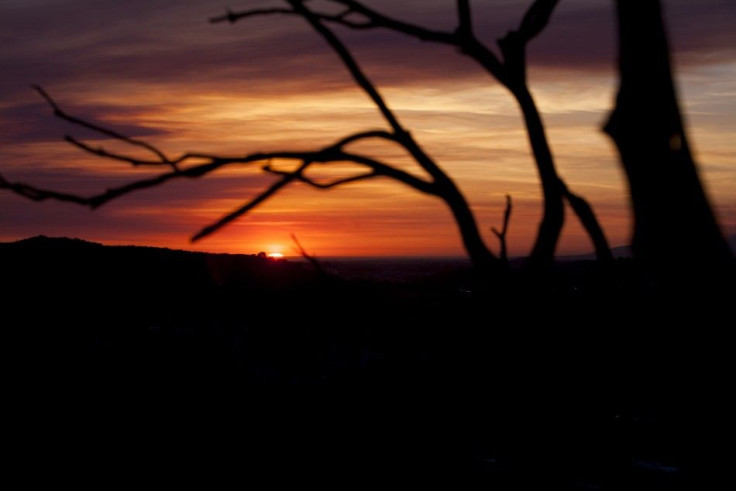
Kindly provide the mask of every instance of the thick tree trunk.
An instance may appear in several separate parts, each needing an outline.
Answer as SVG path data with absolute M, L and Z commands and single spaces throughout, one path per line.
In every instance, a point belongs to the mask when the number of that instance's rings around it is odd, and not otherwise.
M 634 215 L 633 253 L 655 270 L 663 271 L 668 268 L 681 270 L 683 266 L 698 267 L 702 264 L 720 262 L 732 256 L 718 226 L 698 176 L 683 127 L 671 71 L 667 41 L 658 0 L 616 0 L 620 41 L 620 86 L 615 108 L 605 129 L 617 145 L 629 183 Z

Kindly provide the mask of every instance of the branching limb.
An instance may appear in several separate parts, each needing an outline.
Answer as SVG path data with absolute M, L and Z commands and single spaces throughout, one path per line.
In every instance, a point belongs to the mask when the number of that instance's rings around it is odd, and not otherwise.
M 356 22 L 348 19 L 353 15 L 364 16 L 375 14 L 356 1 L 334 1 L 346 7 L 340 14 L 329 16 L 313 12 L 305 6 L 307 0 L 287 0 L 292 9 L 264 9 L 238 14 L 229 11 L 225 16 L 213 18 L 211 22 L 234 21 L 247 16 L 295 13 L 303 17 L 323 37 L 345 65 L 356 82 L 372 100 L 393 131 L 369 131 L 350 135 L 329 146 L 316 151 L 259 153 L 240 157 L 227 157 L 188 153 L 172 160 L 154 146 L 128 137 L 64 113 L 48 95 L 39 88 L 39 92 L 51 105 L 56 115 L 74 124 L 83 126 L 128 144 L 140 146 L 154 153 L 158 160 L 141 159 L 91 146 L 71 137 L 66 139 L 69 143 L 90 154 L 123 162 L 136 166 L 166 164 L 172 167 L 172 171 L 153 178 L 140 180 L 91 197 L 83 197 L 43 190 L 19 183 L 11 183 L 4 179 L 0 180 L 0 186 L 32 199 L 58 199 L 96 207 L 129 192 L 159 185 L 169 180 L 185 177 L 200 177 L 222 167 L 233 164 L 243 165 L 275 159 L 299 160 L 303 163 L 295 172 L 277 172 L 267 164 L 264 168 L 267 172 L 280 174 L 281 178 L 252 200 L 195 234 L 192 240 L 198 240 L 216 231 L 256 207 L 293 181 L 299 180 L 315 187 L 326 189 L 379 176 L 387 176 L 422 192 L 440 197 L 452 211 L 471 260 L 479 267 L 490 268 L 497 266 L 498 260 L 487 248 L 481 238 L 473 215 L 465 199 L 450 178 L 445 174 L 401 125 L 378 91 L 359 66 L 345 45 L 323 22 L 329 21 L 348 25 Z M 344 151 L 347 145 L 368 138 L 384 139 L 400 144 L 433 179 L 428 181 L 369 157 Z M 302 174 L 312 163 L 350 162 L 368 167 L 370 172 L 320 184 Z M 388 27 L 392 26 L 424 37 L 423 29 L 376 15 L 362 26 L 382 23 Z M 457 44 L 456 34 L 435 33 L 430 36 L 435 40 Z M 177 165 L 190 160 L 204 161 L 180 170 Z
M 308 161 L 304 161 L 297 171 L 283 176 L 262 193 L 252 200 L 226 215 L 214 223 L 205 227 L 191 238 L 191 242 L 195 242 L 217 231 L 226 225 L 250 211 L 274 195 L 280 190 L 294 180 L 298 178 L 298 175 L 311 163 Z
M 58 104 L 47 94 L 43 88 L 37 85 L 31 85 L 52 108 L 55 116 L 66 121 L 71 123 L 111 137 L 122 142 L 145 149 L 154 154 L 158 159 L 159 164 L 168 165 L 175 167 L 176 164 L 168 159 L 166 155 L 154 146 L 144 141 L 128 137 L 110 129 L 90 122 L 71 115 L 62 110 Z
M 508 264 L 507 239 L 507 235 L 512 209 L 512 200 L 510 195 L 506 195 L 506 205 L 502 229 L 500 231 L 496 228 L 492 226 L 492 232 L 496 235 L 500 242 L 500 258 L 504 263 Z
M 498 40 L 498 45 L 502 52 L 504 60 L 504 78 L 502 82 L 513 92 L 526 84 L 526 49 L 529 42 L 533 39 L 546 27 L 553 12 L 559 0 L 536 0 L 526 13 L 518 30 L 509 32 L 505 37 Z
M 374 28 L 385 28 L 411 36 L 424 41 L 430 41 L 453 45 L 457 44 L 457 38 L 455 33 L 432 30 L 413 24 L 397 20 L 382 14 L 365 6 L 362 2 L 351 0 L 332 0 L 333 3 L 342 5 L 351 10 L 352 13 L 362 16 L 368 20 L 368 26 Z
M 371 175 L 382 175 L 393 178 L 424 193 L 437 194 L 433 184 L 410 174 L 368 157 L 339 151 L 332 147 L 312 152 L 283 152 L 257 153 L 242 157 L 211 157 L 210 161 L 181 170 L 172 171 L 151 178 L 143 179 L 118 187 L 109 189 L 102 193 L 87 197 L 40 188 L 25 183 L 11 182 L 0 175 L 0 189 L 6 189 L 26 198 L 36 201 L 52 200 L 77 203 L 94 209 L 119 197 L 136 191 L 155 187 L 173 179 L 202 177 L 226 166 L 233 165 L 245 165 L 277 159 L 288 160 L 305 160 L 322 163 L 339 162 L 350 162 L 372 168 Z M 200 158 L 199 154 L 190 154 Z
M 527 43 L 541 33 L 548 24 L 552 14 L 559 0 L 536 0 L 526 13 L 517 34 Z
M 413 138 L 408 131 L 404 129 L 375 86 L 366 75 L 343 42 L 309 9 L 299 0 L 288 0 L 293 9 L 305 18 L 310 25 L 319 33 L 337 54 L 356 82 L 371 99 L 392 128 L 395 140 L 403 145 L 421 167 L 432 176 L 435 182 L 445 183 L 450 179 L 426 153 Z M 351 8 L 354 2 L 349 2 Z
M 293 15 L 297 14 L 291 9 L 285 8 L 264 8 L 260 9 L 255 9 L 239 12 L 234 12 L 228 9 L 224 15 L 212 17 L 208 21 L 213 24 L 218 23 L 227 22 L 234 23 L 240 20 L 252 17 L 280 14 L 285 15 Z
M 192 240 L 198 240 L 216 231 L 254 208 L 292 182 L 298 180 L 322 189 L 334 188 L 340 185 L 380 176 L 387 176 L 425 193 L 437 195 L 434 184 L 411 174 L 369 157 L 344 151 L 344 147 L 356 142 L 372 139 L 380 139 L 401 144 L 394 134 L 381 130 L 372 130 L 351 134 L 321 149 L 310 151 L 281 151 L 228 157 L 201 153 L 186 153 L 172 160 L 156 147 L 148 143 L 131 139 L 105 127 L 91 123 L 61 110 L 56 102 L 42 88 L 36 87 L 38 91 L 61 118 L 77 125 L 93 129 L 116 140 L 148 149 L 159 158 L 154 160 L 135 158 L 127 155 L 93 147 L 70 136 L 66 136 L 66 141 L 80 149 L 93 155 L 130 164 L 134 166 L 152 166 L 169 165 L 173 170 L 153 177 L 142 179 L 90 196 L 84 196 L 36 187 L 29 184 L 8 181 L 0 174 L 0 189 L 7 189 L 23 197 L 36 201 L 53 200 L 78 204 L 94 209 L 119 197 L 136 191 L 155 187 L 174 179 L 202 177 L 226 166 L 237 165 L 247 165 L 274 160 L 295 160 L 303 162 L 296 171 L 284 172 L 275 170 L 268 164 L 262 170 L 282 176 L 279 180 L 255 198 L 196 234 Z M 337 162 L 349 162 L 368 168 L 370 172 L 326 183 L 319 183 L 304 175 L 304 171 L 313 163 L 328 164 Z M 182 170 L 177 166 L 190 161 L 199 161 Z
M 597 259 L 600 261 L 610 261 L 614 259 L 607 239 L 600 225 L 592 208 L 584 198 L 571 192 L 564 183 L 565 182 L 559 181 L 563 191 L 563 194 L 574 211 L 591 239 L 593 243 Z
M 366 17 L 371 22 L 363 27 L 383 27 L 405 33 L 417 37 L 458 46 L 462 46 L 461 37 L 456 33 L 443 33 L 427 30 L 418 26 L 401 22 L 383 15 L 365 6 L 360 2 L 348 0 L 333 0 L 334 3 L 344 6 L 347 10 L 338 15 L 329 15 L 316 12 L 305 6 L 303 0 L 287 0 L 292 9 L 257 9 L 236 13 L 229 12 L 225 15 L 213 18 L 210 22 L 236 21 L 240 19 L 258 15 L 295 14 L 302 16 L 325 40 L 336 53 L 361 89 L 369 96 L 393 130 L 393 139 L 402 144 L 422 168 L 426 171 L 437 181 L 447 181 L 448 177 L 427 154 L 400 123 L 377 89 L 360 67 L 344 43 L 323 23 L 327 21 L 336 23 L 349 27 L 356 27 L 346 20 L 350 13 Z M 495 60 L 490 63 L 496 70 L 500 64 Z M 469 5 L 462 9 L 469 14 Z M 494 56 L 489 50 L 486 55 Z
M 360 2 L 344 1 L 334 1 L 349 9 L 338 15 L 329 15 L 316 12 L 306 7 L 302 0 L 288 0 L 292 9 L 256 9 L 237 13 L 229 12 L 225 15 L 209 19 L 215 23 L 226 21 L 234 22 L 240 19 L 260 15 L 287 14 L 295 14 L 304 18 L 325 40 L 336 53 L 360 88 L 368 95 L 393 130 L 393 134 L 387 133 L 380 136 L 384 138 L 393 140 L 402 144 L 422 168 L 426 171 L 436 180 L 444 180 L 448 178 L 402 126 L 377 89 L 360 67 L 357 62 L 343 42 L 325 25 L 324 21 L 333 22 L 351 27 L 355 27 L 352 22 L 346 20 L 349 14 L 356 14 L 368 17 L 371 22 L 370 27 L 376 27 L 383 26 L 416 32 L 420 28 L 395 21 L 363 6 Z M 453 39 L 455 34 L 447 34 L 446 41 L 456 44 Z
M 159 160 L 150 160 L 137 158 L 118 153 L 110 152 L 101 147 L 93 147 L 71 136 L 65 136 L 65 141 L 88 153 L 108 159 L 122 161 L 130 164 L 133 166 L 151 166 L 155 167 L 165 164 Z M 164 165 L 175 165 L 173 162 L 171 164 L 167 163 Z
M 332 0 L 332 2 L 343 6 L 347 9 L 338 14 L 329 14 L 313 11 L 314 15 L 320 20 L 339 24 L 354 29 L 364 29 L 385 28 L 406 34 L 421 40 L 437 42 L 447 44 L 456 44 L 456 38 L 454 33 L 445 32 L 427 29 L 417 25 L 393 19 L 365 6 L 361 2 L 345 0 Z M 267 15 L 303 15 L 292 8 L 272 8 L 268 9 L 255 9 L 238 12 L 229 11 L 223 15 L 211 18 L 209 22 L 214 23 L 228 22 L 233 23 L 246 18 Z M 350 20 L 358 16 L 362 21 Z
M 426 181 L 406 172 L 369 157 L 340 151 L 339 156 L 336 160 L 347 162 L 351 162 L 363 165 L 373 169 L 375 173 L 392 178 L 424 193 L 434 195 L 440 196 L 441 192 L 436 183 Z
M 34 201 L 44 201 L 48 199 L 64 202 L 69 202 L 89 206 L 91 202 L 91 198 L 86 198 L 76 195 L 38 188 L 27 184 L 16 182 L 11 182 L 4 178 L 0 173 L 0 189 L 6 189 L 11 191 L 18 195 Z
M 318 189 L 331 189 L 346 184 L 363 180 L 367 180 L 382 175 L 374 171 L 368 173 L 360 174 L 327 182 L 319 182 L 307 176 L 302 172 L 297 175 L 297 178 L 302 182 Z M 268 165 L 263 167 L 264 171 L 271 174 L 285 176 L 293 174 L 293 172 L 278 170 Z
M 228 11 L 223 15 L 210 18 L 209 21 L 214 24 L 225 22 L 234 23 L 240 20 L 252 17 L 276 15 L 288 15 L 297 16 L 301 15 L 291 8 L 268 8 L 266 9 L 255 9 L 238 12 Z M 321 20 L 337 23 L 353 29 L 369 29 L 377 27 L 374 23 L 369 20 L 361 22 L 356 21 L 349 18 L 354 13 L 351 9 L 347 9 L 337 15 L 314 12 Z
M 462 36 L 468 36 L 472 35 L 473 28 L 472 27 L 472 19 L 470 5 L 470 0 L 457 0 L 458 16 L 459 22 L 458 33 Z
M 171 171 L 152 178 L 143 179 L 129 183 L 119 187 L 111 188 L 102 193 L 87 197 L 79 195 L 59 192 L 37 187 L 23 183 L 7 181 L 4 177 L 0 176 L 0 189 L 7 189 L 18 195 L 34 201 L 52 200 L 79 204 L 94 209 L 115 199 L 133 192 L 158 186 L 174 179 L 183 178 L 198 178 L 232 162 L 225 160 L 217 160 L 181 171 Z M 252 158 L 253 162 L 263 159 Z

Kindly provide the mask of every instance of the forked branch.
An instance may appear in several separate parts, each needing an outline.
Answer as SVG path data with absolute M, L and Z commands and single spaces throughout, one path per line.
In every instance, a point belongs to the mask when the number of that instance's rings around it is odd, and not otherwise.
M 512 200 L 510 195 L 506 195 L 506 206 L 504 214 L 503 225 L 500 231 L 496 227 L 492 227 L 492 232 L 496 235 L 500 242 L 500 258 L 504 263 L 508 264 L 507 235 L 512 209 Z
M 444 173 L 437 170 L 435 164 L 408 134 L 402 133 L 394 115 L 386 111 L 387 107 L 373 87 L 351 58 L 344 55 L 349 52 L 325 24 L 335 24 L 354 29 L 383 28 L 404 34 L 417 39 L 451 45 L 480 64 L 485 70 L 510 90 L 522 109 L 544 196 L 544 209 L 530 263 L 536 266 L 544 267 L 552 262 L 564 221 L 564 197 L 559 184 L 562 180 L 558 174 L 549 146 L 541 117 L 526 82 L 526 50 L 528 43 L 545 29 L 559 0 L 535 0 L 525 14 L 518 28 L 511 31 L 498 42 L 502 55 L 502 60 L 474 36 L 472 29 L 472 12 L 469 0 L 456 0 L 458 28 L 449 32 L 434 30 L 389 17 L 355 0 L 328 0 L 346 9 L 338 14 L 320 11 L 311 6 L 307 9 L 305 0 L 287 0 L 291 8 L 273 9 L 255 9 L 237 13 L 229 12 L 225 15 L 211 19 L 212 22 L 234 22 L 247 17 L 278 14 L 301 15 L 321 34 L 338 54 L 360 86 L 369 94 L 392 127 L 396 138 L 401 139 L 414 158 L 438 182 L 444 180 Z M 602 230 L 592 209 L 580 196 L 570 194 L 573 198 L 568 200 L 573 210 L 583 222 L 595 222 L 588 230 Z M 591 235 L 593 241 L 601 245 L 600 237 Z
M 146 142 L 128 137 L 110 129 L 90 122 L 67 113 L 61 109 L 51 97 L 47 94 L 43 88 L 37 85 L 31 85 L 52 108 L 55 116 L 68 122 L 94 131 L 124 142 L 131 145 L 143 148 L 154 154 L 157 158 L 160 164 L 170 165 L 176 168 L 176 163 L 169 160 L 166 155 L 154 146 Z M 71 140 L 68 136 L 66 140 Z
M 314 151 L 288 151 L 253 154 L 233 157 L 186 153 L 173 160 L 153 145 L 130 138 L 104 127 L 67 114 L 43 91 L 39 91 L 49 103 L 58 117 L 100 133 L 126 144 L 141 147 L 153 153 L 155 158 L 139 158 L 101 148 L 95 148 L 72 137 L 67 137 L 68 142 L 87 153 L 137 166 L 169 165 L 173 170 L 155 177 L 141 180 L 88 197 L 43 190 L 27 184 L 10 182 L 0 176 L 0 188 L 5 188 L 31 199 L 57 199 L 97 207 L 127 193 L 159 185 L 172 179 L 201 177 L 223 167 L 233 165 L 242 166 L 264 161 L 263 171 L 278 175 L 279 179 L 257 196 L 196 234 L 192 240 L 197 240 L 210 234 L 248 212 L 292 182 L 302 182 L 316 188 L 327 189 L 350 183 L 383 176 L 399 181 L 423 193 L 440 197 L 449 207 L 459 228 L 466 249 L 472 261 L 481 268 L 492 268 L 498 265 L 498 260 L 483 243 L 473 215 L 467 202 L 453 182 L 402 125 L 374 85 L 360 67 L 344 43 L 324 23 L 328 21 L 361 28 L 381 26 L 400 30 L 419 37 L 454 44 L 458 42 L 457 34 L 430 31 L 385 17 L 354 1 L 333 1 L 346 9 L 339 14 L 321 14 L 306 8 L 306 0 L 287 0 L 291 9 L 262 9 L 238 13 L 228 12 L 223 16 L 211 19 L 212 22 L 234 21 L 258 15 L 284 14 L 301 16 L 320 34 L 338 56 L 360 88 L 368 95 L 390 127 L 391 131 L 372 130 L 349 135 L 330 145 Z M 365 155 L 347 151 L 346 147 L 352 143 L 371 138 L 381 139 L 401 145 L 428 175 L 427 180 Z M 314 180 L 305 174 L 311 165 L 350 162 L 367 168 L 368 172 L 326 182 Z M 294 171 L 282 171 L 270 165 L 271 160 L 297 160 L 301 165 Z M 359 23 L 355 17 L 365 19 Z
M 54 200 L 79 204 L 94 209 L 120 197 L 136 191 L 155 187 L 175 179 L 202 177 L 224 167 L 235 165 L 243 166 L 266 162 L 262 170 L 282 177 L 276 182 L 240 207 L 203 229 L 192 237 L 193 242 L 213 233 L 256 207 L 294 181 L 300 181 L 321 189 L 333 188 L 348 183 L 380 176 L 389 177 L 424 193 L 436 195 L 437 191 L 433 183 L 373 158 L 343 150 L 350 144 L 369 139 L 380 139 L 399 144 L 392 134 L 379 130 L 360 132 L 349 135 L 326 147 L 311 151 L 280 151 L 239 156 L 221 156 L 198 153 L 186 153 L 174 159 L 170 159 L 157 147 L 146 142 L 133 139 L 102 125 L 85 120 L 64 111 L 49 94 L 40 87 L 35 88 L 53 109 L 56 116 L 73 124 L 87 128 L 125 144 L 144 148 L 155 155 L 155 159 L 136 158 L 99 147 L 95 148 L 71 136 L 66 137 L 67 142 L 86 152 L 99 157 L 127 163 L 134 166 L 170 166 L 171 170 L 157 176 L 141 179 L 88 196 L 50 190 L 19 182 L 11 182 L 0 174 L 0 189 L 6 189 L 28 199 L 36 201 Z M 347 162 L 368 168 L 369 172 L 325 183 L 317 182 L 304 174 L 311 164 L 328 164 Z M 301 161 L 301 165 L 294 171 L 277 171 L 268 163 L 275 159 Z M 179 164 L 187 164 L 194 161 L 183 169 Z

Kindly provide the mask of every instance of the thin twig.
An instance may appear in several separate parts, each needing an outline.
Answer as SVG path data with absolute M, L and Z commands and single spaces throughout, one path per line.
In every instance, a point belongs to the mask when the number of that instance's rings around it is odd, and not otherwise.
M 55 102 L 43 88 L 37 85 L 31 85 L 47 102 L 53 110 L 55 116 L 76 125 L 81 126 L 129 144 L 143 148 L 151 152 L 157 156 L 162 164 L 172 165 L 171 161 L 168 159 L 164 153 L 154 146 L 144 141 L 128 137 L 113 130 L 77 117 L 71 115 L 62 110 L 59 105 Z
M 508 264 L 507 239 L 508 228 L 509 226 L 512 209 L 512 200 L 510 195 L 506 195 L 506 205 L 502 229 L 500 231 L 496 228 L 492 226 L 492 231 L 498 238 L 500 242 L 500 258 L 504 263 Z
M 154 161 L 150 160 L 141 159 L 121 154 L 108 151 L 101 147 L 95 148 L 71 136 L 67 135 L 64 139 L 69 143 L 88 153 L 104 158 L 126 162 L 134 166 L 153 166 L 170 165 L 169 161 L 165 163 L 158 160 Z
M 226 215 L 214 223 L 205 227 L 191 238 L 191 242 L 195 242 L 217 231 L 226 225 L 245 214 L 274 195 L 282 188 L 297 178 L 299 172 L 308 166 L 310 162 L 304 162 L 298 171 L 284 176 L 273 184 L 267 189 L 252 200 Z
M 303 174 L 303 172 L 298 174 L 297 177 L 300 181 L 315 188 L 325 190 L 334 188 L 346 184 L 376 177 L 382 175 L 375 171 L 326 182 L 319 182 Z M 265 165 L 262 169 L 266 172 L 271 174 L 284 176 L 292 174 L 293 172 L 278 170 L 269 165 Z
M 317 272 L 322 276 L 328 279 L 330 276 L 322 266 L 320 262 L 313 256 L 307 253 L 297 238 L 295 234 L 291 233 L 291 237 L 296 245 L 300 253 L 306 260 L 310 262 Z

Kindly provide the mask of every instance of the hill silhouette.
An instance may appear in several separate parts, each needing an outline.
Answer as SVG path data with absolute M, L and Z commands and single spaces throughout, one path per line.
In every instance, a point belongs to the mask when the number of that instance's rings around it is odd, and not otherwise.
M 7 314 L 2 331 L 12 350 L 8 410 L 21 429 L 18 447 L 30 451 L 34 441 L 58 442 L 47 447 L 62 469 L 69 466 L 63 442 L 72 439 L 87 450 L 83 457 L 100 469 L 143 475 L 145 467 L 125 468 L 130 452 L 181 479 L 268 479 L 289 484 L 311 481 L 347 485 L 397 480 L 412 485 L 440 482 L 473 488 L 520 489 L 540 483 L 558 483 L 561 489 L 600 486 L 606 489 L 685 489 L 689 474 L 701 464 L 685 442 L 709 414 L 709 424 L 720 425 L 716 410 L 727 356 L 718 334 L 728 289 L 720 296 L 678 297 L 648 291 L 632 261 L 619 259 L 612 271 L 588 262 L 568 262 L 547 279 L 509 278 L 500 285 L 488 284 L 465 271 L 401 283 L 344 280 L 320 276 L 303 264 L 244 255 L 209 254 L 140 247 L 105 246 L 79 240 L 38 237 L 0 246 Z M 694 331 L 673 329 L 677 317 L 691 315 Z M 682 309 L 666 308 L 674 300 Z
M 255 255 L 202 253 L 162 248 L 133 246 L 108 246 L 79 239 L 38 236 L 10 243 L 0 243 L 0 254 L 9 259 L 6 273 L 18 282 L 33 282 L 35 278 L 56 281 L 60 284 L 75 283 L 84 289 L 84 284 L 100 284 L 107 289 L 161 290 L 160 294 L 172 288 L 189 287 L 199 289 L 235 284 L 256 289 L 286 288 L 310 277 L 301 264 L 269 259 Z

